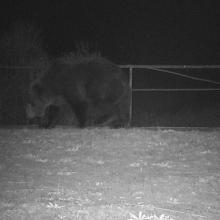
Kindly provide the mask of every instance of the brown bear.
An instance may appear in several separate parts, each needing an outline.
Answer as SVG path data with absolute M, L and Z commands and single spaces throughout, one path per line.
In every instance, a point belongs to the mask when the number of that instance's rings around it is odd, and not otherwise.
M 102 125 L 114 127 L 122 127 L 126 126 L 128 122 L 129 88 L 127 75 L 117 65 L 106 59 L 101 57 L 92 57 L 90 58 L 81 58 L 72 63 L 68 63 L 61 60 L 56 60 L 45 73 L 43 76 L 31 83 L 30 90 L 30 103 L 28 103 L 26 110 L 28 119 L 38 118 L 39 127 L 47 128 L 56 126 L 58 116 L 65 104 L 69 105 L 71 109 L 77 118 L 79 127 Z

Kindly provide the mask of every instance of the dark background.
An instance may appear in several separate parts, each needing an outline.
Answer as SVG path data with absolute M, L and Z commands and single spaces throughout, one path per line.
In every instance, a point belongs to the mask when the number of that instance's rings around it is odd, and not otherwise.
M 217 1 L 175 1 L 165 0 L 158 1 L 138 0 L 105 0 L 101 1 L 93 0 L 83 0 L 79 1 L 69 0 L 45 0 L 43 1 L 21 0 L 13 1 L 2 1 L 0 9 L 1 20 L 0 25 L 1 32 L 8 28 L 11 23 L 17 20 L 32 22 L 36 26 L 42 29 L 42 33 L 44 40 L 44 46 L 51 55 L 58 55 L 73 50 L 75 43 L 79 41 L 86 41 L 91 42 L 101 51 L 103 55 L 120 64 L 214 64 L 219 63 L 220 31 L 220 13 Z
M 104 0 L 100 1 L 94 0 L 81 1 L 67 0 L 45 0 L 41 1 L 21 0 L 8 1 L 1 2 L 0 9 L 0 35 L 4 34 L 15 21 L 27 22 L 40 29 L 44 49 L 50 57 L 59 57 L 76 49 L 76 45 L 80 42 L 87 42 L 92 47 L 106 57 L 118 64 L 163 64 L 174 65 L 193 64 L 206 65 L 219 64 L 220 50 L 220 12 L 217 1 L 190 1 L 164 0 L 159 1 L 141 0 Z M 133 92 L 133 120 L 135 125 L 148 126 L 220 126 L 220 114 L 219 91 L 201 92 L 168 92 Z M 218 88 L 218 86 L 182 78 L 166 73 L 159 73 L 155 71 L 134 70 L 133 88 Z M 9 121 L 12 114 L 13 122 L 17 122 L 19 111 L 11 106 L 18 102 L 15 106 L 21 106 L 25 102 L 23 98 L 18 99 L 17 90 L 14 90 L 14 95 L 1 102 L 6 105 L 1 117 Z M 220 81 L 220 74 L 219 69 L 213 70 L 180 70 L 175 71 L 203 78 Z M 9 88 L 18 86 L 19 79 L 13 81 Z M 5 70 L 7 82 L 12 82 Z M 21 84 L 28 84 L 21 77 Z M 20 73 L 16 71 L 15 77 L 19 77 Z M 14 74 L 10 70 L 10 78 Z M 8 109 L 14 109 L 11 114 Z M 22 97 L 24 92 L 22 86 Z

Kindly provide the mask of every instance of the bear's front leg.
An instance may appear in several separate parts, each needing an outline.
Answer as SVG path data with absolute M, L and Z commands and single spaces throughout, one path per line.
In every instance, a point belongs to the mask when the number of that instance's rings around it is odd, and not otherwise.
M 50 105 L 46 108 L 44 116 L 41 119 L 39 125 L 40 128 L 51 128 L 55 127 L 58 117 L 59 111 L 59 107 L 55 105 Z
M 87 119 L 88 103 L 82 101 L 78 101 L 73 104 L 71 102 L 71 106 L 78 120 L 78 125 L 80 128 L 84 128 L 86 126 L 87 120 Z

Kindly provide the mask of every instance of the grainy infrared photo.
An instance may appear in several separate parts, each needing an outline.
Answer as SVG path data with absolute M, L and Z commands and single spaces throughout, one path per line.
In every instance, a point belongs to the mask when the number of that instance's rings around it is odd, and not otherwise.
M 0 220 L 216 220 L 220 219 L 220 21 L 220 11 L 214 1 L 147 1 L 143 0 L 135 1 L 86 1 L 12 0 L 1 3 L 0 10 L 1 17 L 0 24 Z

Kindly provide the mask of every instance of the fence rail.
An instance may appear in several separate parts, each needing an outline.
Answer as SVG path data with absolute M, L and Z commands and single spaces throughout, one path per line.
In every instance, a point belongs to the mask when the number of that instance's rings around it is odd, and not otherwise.
M 133 100 L 132 96 L 133 92 L 152 92 L 163 91 L 161 92 L 171 91 L 175 92 L 182 91 L 220 91 L 220 82 L 206 79 L 192 76 L 189 76 L 189 74 L 184 74 L 168 70 L 171 69 L 220 69 L 220 65 L 120 65 L 120 68 L 125 69 L 129 69 L 129 78 L 130 94 L 131 100 L 130 98 L 129 117 L 129 124 L 133 123 L 132 122 L 133 108 Z M 192 80 L 200 81 L 216 85 L 219 85 L 219 88 L 133 88 L 133 69 L 145 69 L 168 73 L 179 76 L 184 78 L 188 78 Z
M 40 67 L 26 66 L 0 66 L 0 69 L 40 69 Z
M 138 65 L 128 64 L 126 65 L 118 65 L 122 68 L 124 68 L 141 69 L 139 68 L 144 69 L 155 69 L 153 68 L 162 69 L 220 69 L 220 65 Z
M 133 92 L 155 92 L 159 91 L 163 92 L 170 91 L 176 92 L 181 91 L 193 91 L 191 92 L 200 91 L 220 91 L 220 83 L 220 82 L 198 77 L 190 76 L 190 73 L 185 74 L 177 72 L 176 70 L 189 69 L 220 69 L 220 65 L 136 65 L 131 64 L 127 65 L 119 65 L 120 68 L 129 70 L 129 75 L 130 97 L 131 97 L 129 111 L 129 124 L 131 124 L 132 120 L 133 103 L 132 96 Z M 186 78 L 193 80 L 205 82 L 210 84 L 211 85 L 219 86 L 218 88 L 215 88 L 210 86 L 207 88 L 133 88 L 133 70 L 135 69 L 144 69 L 162 72 L 171 74 Z M 38 67 L 36 66 L 0 66 L 0 69 L 38 69 Z
M 168 89 L 164 88 L 165 89 L 161 88 L 156 89 L 152 88 L 148 89 L 141 88 L 143 89 L 134 89 L 133 87 L 132 91 L 137 92 L 142 92 L 147 91 L 145 92 L 149 91 L 149 92 L 153 91 L 151 92 L 156 91 L 177 91 L 175 92 L 182 91 L 220 91 L 220 88 L 181 88 L 177 89 L 167 88 Z
M 145 69 L 151 69 L 155 68 L 160 69 L 219 69 L 220 67 L 220 65 L 139 65 L 131 64 L 128 64 L 124 65 L 119 65 L 119 67 L 124 68 L 133 68 L 140 69 L 138 68 Z M 2 67 L 0 64 L 0 69 L 31 69 L 35 69 L 38 67 L 28 66 L 23 66 L 19 65 L 15 66 L 2 65 Z

